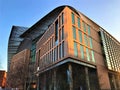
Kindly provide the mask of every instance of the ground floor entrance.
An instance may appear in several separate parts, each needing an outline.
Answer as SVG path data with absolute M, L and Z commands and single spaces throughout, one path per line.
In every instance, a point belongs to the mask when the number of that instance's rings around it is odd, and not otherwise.
M 38 90 L 99 90 L 99 86 L 98 81 L 97 72 L 95 68 L 92 68 L 78 64 L 72 63 L 67 63 L 62 65 L 61 65 L 50 70 L 45 71 L 47 72 L 40 73 L 38 78 L 37 81 Z

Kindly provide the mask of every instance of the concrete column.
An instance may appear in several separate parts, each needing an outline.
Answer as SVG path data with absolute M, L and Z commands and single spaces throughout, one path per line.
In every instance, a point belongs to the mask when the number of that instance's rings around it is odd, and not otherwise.
M 88 67 L 85 67 L 85 74 L 86 80 L 87 90 L 90 90 L 90 86 L 89 77 L 88 71 Z
M 57 86 L 56 75 L 56 69 L 54 69 L 53 72 L 53 80 L 54 86 L 54 90 L 57 90 Z
M 69 86 L 70 90 L 73 90 L 73 82 L 72 69 L 72 65 L 70 64 L 68 64 L 68 74 L 67 75 L 69 76 L 67 76 L 69 80 Z

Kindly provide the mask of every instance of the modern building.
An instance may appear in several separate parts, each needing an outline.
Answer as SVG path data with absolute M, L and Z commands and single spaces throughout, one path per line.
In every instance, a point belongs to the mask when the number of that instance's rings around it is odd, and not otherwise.
M 7 75 L 6 71 L 2 70 L 0 70 L 0 88 L 5 88 L 6 86 L 6 73 Z
M 30 78 L 29 79 L 34 82 L 31 83 L 36 84 L 37 84 L 37 89 L 40 90 L 119 90 L 120 88 L 120 42 L 116 40 L 116 39 L 100 26 L 83 14 L 72 7 L 70 6 L 61 6 L 56 8 L 49 13 L 41 19 L 31 27 L 23 33 L 20 37 L 24 39 L 19 46 L 19 51 L 23 52 L 24 48 L 30 50 L 29 66 L 29 70 L 33 69 L 35 73 L 29 73 L 34 77 Z M 36 75 L 36 80 L 35 78 Z
M 13 56 L 14 55 L 19 52 L 18 48 L 22 40 L 23 41 L 22 37 L 21 39 L 20 36 L 20 35 L 24 33 L 28 28 L 19 26 L 13 26 L 11 30 L 10 37 L 9 35 L 8 48 L 8 60 L 7 64 L 8 68 L 7 68 L 9 72 L 11 60 Z
M 100 90 L 98 89 L 107 90 L 115 90 L 120 89 L 120 58 L 120 44 L 117 40 L 101 27 L 93 21 L 84 15 L 80 12 L 69 6 L 61 6 L 52 11 L 51 13 L 55 13 L 56 10 L 60 11 L 60 12 L 43 35 L 39 40 L 36 45 L 36 54 L 37 70 L 36 72 L 39 76 L 39 88 L 42 90 L 50 90 L 54 88 L 54 90 Z

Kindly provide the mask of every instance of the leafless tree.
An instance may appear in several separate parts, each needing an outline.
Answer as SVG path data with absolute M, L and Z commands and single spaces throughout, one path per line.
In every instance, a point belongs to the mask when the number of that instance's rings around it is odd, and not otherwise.
M 27 70 L 28 72 L 27 68 L 29 68 L 24 65 L 26 64 L 19 64 L 15 66 L 14 69 L 10 70 L 9 75 L 9 85 L 14 88 L 24 88 L 26 84 L 27 76 Z

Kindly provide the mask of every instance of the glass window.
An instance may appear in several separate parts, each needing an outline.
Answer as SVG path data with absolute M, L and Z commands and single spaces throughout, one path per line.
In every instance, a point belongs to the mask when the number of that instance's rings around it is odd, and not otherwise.
M 73 12 L 72 15 L 72 24 L 75 24 L 75 17 Z
M 52 53 L 51 58 L 53 63 L 54 62 L 53 58 L 54 60 L 54 54 L 52 49 Z
M 64 24 L 64 13 L 62 13 L 62 24 Z
M 88 24 L 88 35 L 90 35 L 91 31 L 90 30 L 90 26 Z
M 38 52 L 38 65 L 39 67 L 40 59 L 40 49 Z
M 80 46 L 81 58 L 84 59 L 84 49 L 82 45 L 80 45 Z
M 92 42 L 92 38 L 88 38 L 90 39 L 90 48 L 93 48 Z
M 86 48 L 87 60 L 90 61 L 90 57 L 88 48 Z
M 61 28 L 59 31 L 59 42 L 61 42 L 61 37 L 62 39 L 61 34 Z
M 53 36 L 51 39 L 51 44 L 52 46 L 51 47 L 53 48 Z
M 61 43 L 59 46 L 59 57 L 61 60 Z
M 61 25 L 61 16 L 59 16 L 59 28 Z
M 54 48 L 54 58 L 53 62 L 57 61 L 56 60 L 56 48 Z
M 50 64 L 50 51 L 48 54 L 48 64 Z
M 85 45 L 88 46 L 88 42 L 86 34 L 84 34 L 84 37 Z
M 74 27 L 72 27 L 73 31 L 73 38 L 76 39 L 76 28 Z
M 55 49 L 54 58 L 55 56 L 55 62 L 57 59 L 57 46 Z
M 95 62 L 94 52 L 92 51 L 91 50 L 92 61 Z
M 62 27 L 62 41 L 64 38 L 64 27 Z
M 79 17 L 77 18 L 78 22 L 78 26 L 80 29 L 80 18 Z
M 49 40 L 48 42 L 48 50 L 49 52 L 50 45 L 49 44 Z
M 50 60 L 49 60 L 51 64 L 52 60 L 52 57 L 51 59 L 52 55 L 52 51 L 50 51 L 49 56 Z
M 35 53 L 36 55 L 36 43 L 34 41 L 32 44 L 31 51 L 30 49 L 31 53 L 31 62 L 35 62 L 36 58 L 35 60 L 36 56 Z
M 83 27 L 85 33 L 86 31 L 86 26 L 84 22 L 83 21 Z
M 77 44 L 78 43 L 74 42 L 74 55 L 77 56 L 78 56 Z
M 50 50 L 51 48 L 51 37 L 49 41 L 50 45 Z
M 79 41 L 82 42 L 82 33 L 79 29 L 78 31 L 79 35 Z
M 61 48 L 61 54 L 63 58 L 64 56 L 64 40 L 62 43 L 62 48 L 61 46 L 62 50 Z
M 54 45 L 54 35 L 52 38 L 52 49 Z
M 58 45 L 55 49 L 55 55 L 57 61 L 58 59 Z
M 58 19 L 55 23 L 55 44 L 58 45 Z

